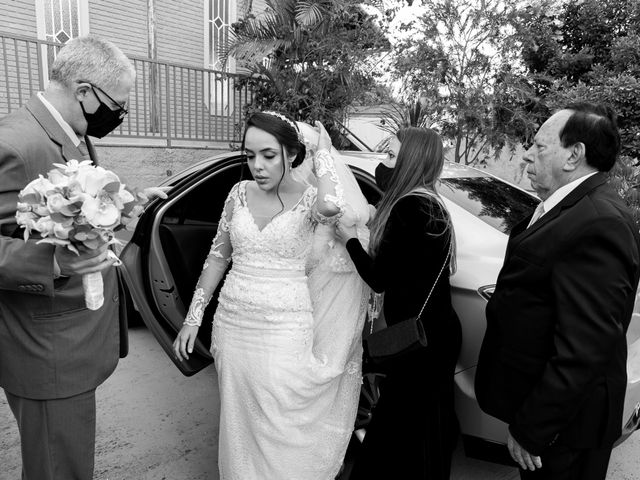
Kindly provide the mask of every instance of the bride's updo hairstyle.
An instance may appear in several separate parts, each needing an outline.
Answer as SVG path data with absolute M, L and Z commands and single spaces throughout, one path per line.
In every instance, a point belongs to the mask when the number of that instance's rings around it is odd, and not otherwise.
M 255 127 L 268 133 L 274 136 L 278 141 L 287 154 L 281 157 L 285 159 L 292 155 L 296 156 L 291 164 L 291 168 L 295 168 L 301 164 L 305 158 L 306 152 L 306 148 L 304 144 L 302 135 L 295 122 L 288 116 L 281 113 L 271 111 L 255 112 L 247 119 L 242 142 L 242 148 L 244 151 L 246 133 L 249 127 Z

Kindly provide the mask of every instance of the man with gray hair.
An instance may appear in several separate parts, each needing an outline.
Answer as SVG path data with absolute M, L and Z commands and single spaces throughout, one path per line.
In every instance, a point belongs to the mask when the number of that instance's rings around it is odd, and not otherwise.
M 127 345 L 126 321 L 116 271 L 105 247 L 95 250 L 82 250 L 78 256 L 64 247 L 36 243 L 37 239 L 23 240 L 15 219 L 18 192 L 29 182 L 52 169 L 54 163 L 64 163 L 71 159 L 90 159 L 97 163 L 96 152 L 87 136 L 102 137 L 119 126 L 127 112 L 128 97 L 135 80 L 135 71 L 126 56 L 113 43 L 94 37 L 79 37 L 68 42 L 59 52 L 53 64 L 48 87 L 32 97 L 24 107 L 0 119 L 0 385 L 4 390 L 20 432 L 24 480 L 89 480 L 93 479 L 96 417 L 95 389 L 115 370 L 119 356 L 126 355 Z M 81 275 L 101 271 L 104 283 L 104 305 L 95 311 L 86 310 Z

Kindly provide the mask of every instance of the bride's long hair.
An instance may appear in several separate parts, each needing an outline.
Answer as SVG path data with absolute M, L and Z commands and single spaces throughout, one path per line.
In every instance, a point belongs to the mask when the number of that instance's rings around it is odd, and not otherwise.
M 387 189 L 377 207 L 377 211 L 370 225 L 371 236 L 370 247 L 370 253 L 375 257 L 378 253 L 383 236 L 392 208 L 402 198 L 410 194 L 435 197 L 442 210 L 441 212 L 432 207 L 428 213 L 431 222 L 442 223 L 442 235 L 447 235 L 452 244 L 451 264 L 451 272 L 455 271 L 455 239 L 450 216 L 436 189 L 436 185 L 444 167 L 444 149 L 442 141 L 438 133 L 428 128 L 407 127 L 399 130 L 396 135 L 401 143 L 396 163 Z

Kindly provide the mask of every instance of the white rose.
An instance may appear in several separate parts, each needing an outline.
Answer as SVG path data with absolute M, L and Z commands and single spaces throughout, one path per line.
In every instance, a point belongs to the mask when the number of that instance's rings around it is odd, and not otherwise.
M 30 204 L 22 202 L 17 202 L 17 211 L 20 212 L 31 212 L 32 209 Z
M 52 193 L 47 196 L 47 207 L 50 213 L 54 213 L 61 212 L 66 207 L 70 205 L 70 202 L 66 199 L 65 199 L 63 195 L 59 193 Z
M 23 188 L 19 195 L 19 200 L 22 202 L 32 204 L 41 204 L 49 191 L 53 191 L 55 188 L 53 184 L 41 175 L 39 177 L 28 184 Z
M 53 222 L 49 216 L 39 218 L 36 222 L 35 220 L 34 229 L 41 233 L 43 235 L 50 235 L 54 233 L 55 222 Z
M 50 212 L 46 206 L 46 205 L 42 204 L 40 205 L 33 205 L 32 207 L 32 211 L 37 215 L 40 217 L 48 217 Z
M 22 211 L 18 210 L 15 217 L 18 225 L 23 225 L 30 230 L 35 228 L 35 223 L 38 217 L 30 211 Z
M 62 239 L 66 239 L 65 240 L 69 238 L 69 234 L 72 229 L 72 227 L 70 226 L 66 226 L 60 223 L 55 223 L 54 225 L 53 232 L 56 238 Z

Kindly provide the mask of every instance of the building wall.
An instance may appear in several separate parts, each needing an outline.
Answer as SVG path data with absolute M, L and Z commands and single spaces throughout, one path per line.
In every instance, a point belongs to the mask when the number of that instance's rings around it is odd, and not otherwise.
M 205 63 L 204 54 L 204 0 L 157 0 L 157 39 L 159 60 L 163 61 L 187 64 L 199 67 L 203 67 Z
M 200 0 L 156 0 L 156 27 L 158 60 L 167 62 L 187 64 L 199 67 L 204 66 L 204 2 Z M 114 41 L 127 55 L 148 57 L 147 14 L 147 0 L 90 0 L 89 12 L 90 32 Z
M 201 69 L 205 66 L 205 0 L 155 0 L 158 61 L 186 66 L 160 67 L 157 90 L 160 95 L 159 116 L 161 124 L 160 128 L 151 128 L 150 114 L 152 94 L 150 90 L 152 71 L 151 62 L 133 60 L 138 74 L 136 85 L 130 100 L 131 112 L 125 121 L 123 133 L 155 139 L 160 135 L 187 140 L 200 141 L 204 140 L 225 141 L 236 136 L 235 130 L 247 93 L 233 88 L 233 80 L 204 76 Z M 0 32 L 7 32 L 8 36 L 0 47 L 0 116 L 19 108 L 36 91 L 46 86 L 46 75 L 39 76 L 40 66 L 45 73 L 50 66 L 44 62 L 38 66 L 37 53 L 41 51 L 34 42 L 20 41 L 15 43 L 10 35 L 21 35 L 37 38 L 36 6 L 39 0 L 0 0 Z M 87 2 L 83 17 L 88 19 L 88 32 L 112 41 L 129 57 L 148 59 L 148 13 L 147 0 L 82 0 Z M 6 43 L 6 58 L 1 57 Z
M 36 0 L 0 0 L 0 32 L 10 35 L 0 40 L 0 116 L 18 108 L 27 101 L 33 91 L 37 91 L 41 80 L 38 74 L 38 67 L 37 56 L 39 51 L 36 44 L 23 41 L 14 41 L 10 36 L 18 35 L 33 38 L 37 37 L 36 9 L 35 4 Z
M 200 67 L 205 66 L 204 49 L 204 0 L 156 0 L 157 38 L 158 59 L 161 61 L 184 64 Z M 104 37 L 114 42 L 128 55 L 135 56 L 148 57 L 147 16 L 147 0 L 88 0 L 89 18 L 89 32 Z M 37 37 L 36 10 L 36 0 L 0 0 L 0 31 L 12 34 Z
M 143 188 L 154 186 L 176 173 L 202 160 L 220 153 L 228 149 L 196 149 L 182 148 L 176 149 L 147 147 L 124 147 L 95 145 L 102 167 L 114 171 L 120 178 L 122 182 L 132 187 Z M 109 139 L 108 135 L 105 140 Z
M 89 23 L 90 33 L 101 36 L 113 42 L 127 55 L 148 57 L 147 26 L 147 0 L 89 0 Z
M 35 0 L 0 0 L 0 31 L 18 35 L 23 35 L 32 37 L 36 37 L 37 33 Z

